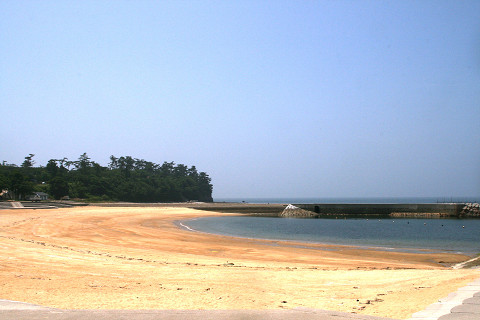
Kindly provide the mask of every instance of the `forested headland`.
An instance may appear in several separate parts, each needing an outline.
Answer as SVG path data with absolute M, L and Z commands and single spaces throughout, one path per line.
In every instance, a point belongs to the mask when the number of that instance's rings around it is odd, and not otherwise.
M 140 202 L 180 202 L 194 200 L 208 202 L 213 201 L 211 180 L 206 172 L 198 172 L 195 166 L 190 167 L 172 162 L 165 162 L 161 165 L 129 156 L 111 157 L 107 168 L 92 160 L 84 153 L 76 161 L 70 161 L 66 158 L 49 160 L 45 166 L 35 166 L 34 154 L 28 155 L 20 166 L 3 162 L 0 166 L 0 191 L 8 191 L 9 196 L 17 200 L 25 199 L 34 192 L 43 192 L 58 200 L 67 196 L 71 199 L 84 199 L 88 201 L 117 201 Z

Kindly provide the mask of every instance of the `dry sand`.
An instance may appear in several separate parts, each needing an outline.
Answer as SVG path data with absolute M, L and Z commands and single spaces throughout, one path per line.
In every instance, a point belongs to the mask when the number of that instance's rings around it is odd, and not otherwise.
M 303 307 L 334 310 L 403 319 L 479 277 L 480 270 L 453 270 L 438 263 L 454 263 L 469 259 L 465 256 L 448 254 L 421 254 L 374 251 L 342 246 L 310 245 L 300 249 L 292 242 L 253 240 L 211 235 L 181 229 L 174 222 L 178 220 L 224 214 L 184 208 L 136 207 L 130 208 L 80 207 L 69 209 L 28 210 L 0 210 L 0 299 L 16 300 L 64 309 L 271 309 Z

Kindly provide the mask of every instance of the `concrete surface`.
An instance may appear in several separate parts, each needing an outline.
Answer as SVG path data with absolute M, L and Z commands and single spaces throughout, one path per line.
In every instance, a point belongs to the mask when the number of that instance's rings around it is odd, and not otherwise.
M 441 299 L 436 303 L 429 306 L 424 310 L 416 313 L 412 315 L 411 320 L 480 320 L 480 279 L 477 280 L 460 289 L 455 292 L 450 294 L 446 297 Z

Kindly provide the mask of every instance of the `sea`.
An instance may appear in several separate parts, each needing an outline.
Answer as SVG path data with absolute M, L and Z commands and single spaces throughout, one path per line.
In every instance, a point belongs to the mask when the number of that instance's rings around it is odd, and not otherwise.
M 381 250 L 409 252 L 446 252 L 461 253 L 472 256 L 480 254 L 480 219 L 476 218 L 465 219 L 453 218 L 432 219 L 416 218 L 394 218 L 387 216 L 354 216 L 350 217 L 340 216 L 331 216 L 324 218 L 306 219 L 247 216 L 199 218 L 180 222 L 183 226 L 191 230 L 222 235 L 258 239 L 283 240 L 343 245 L 350 245 L 365 248 L 373 248 Z M 474 197 L 456 198 L 418 198 L 277 198 L 215 199 L 216 202 L 280 203 L 379 203 L 426 203 L 449 202 L 479 202 Z

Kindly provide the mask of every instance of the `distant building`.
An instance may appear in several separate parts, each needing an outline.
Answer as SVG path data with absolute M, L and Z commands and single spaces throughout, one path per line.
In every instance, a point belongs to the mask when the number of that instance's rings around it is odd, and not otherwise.
M 43 192 L 35 192 L 31 195 L 26 197 L 27 200 L 33 201 L 37 201 L 48 200 L 48 194 L 47 194 Z

